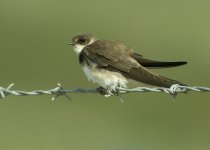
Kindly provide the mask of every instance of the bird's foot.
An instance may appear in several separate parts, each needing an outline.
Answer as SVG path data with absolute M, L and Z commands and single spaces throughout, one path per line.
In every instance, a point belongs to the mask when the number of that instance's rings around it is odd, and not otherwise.
M 98 87 L 97 90 L 100 94 L 106 97 L 107 97 L 111 96 L 116 95 L 115 92 L 115 90 L 108 88 L 106 89 L 102 87 Z
M 102 87 L 98 87 L 97 90 L 100 94 L 106 97 L 112 96 L 116 95 L 114 96 L 119 96 L 120 98 L 120 100 L 123 104 L 123 100 L 121 95 L 120 94 L 119 90 L 118 90 L 115 88 L 108 88 L 106 89 Z
M 99 87 L 96 89 L 97 91 L 98 92 L 102 95 L 106 95 L 107 94 L 107 90 L 106 89 L 102 87 Z
M 100 94 L 105 96 L 106 97 L 112 96 L 115 95 L 119 95 L 119 91 L 117 89 L 113 88 L 108 88 L 106 89 L 102 87 L 98 87 L 97 90 Z

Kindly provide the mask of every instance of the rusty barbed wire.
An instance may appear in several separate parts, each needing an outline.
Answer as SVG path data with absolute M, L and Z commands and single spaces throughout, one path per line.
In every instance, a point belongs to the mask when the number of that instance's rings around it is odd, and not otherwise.
M 62 87 L 61 84 L 58 83 L 57 87 L 47 90 L 39 90 L 27 91 L 15 90 L 11 90 L 11 89 L 14 85 L 15 84 L 10 84 L 7 88 L 1 87 L 0 88 L 0 98 L 4 98 L 9 95 L 22 96 L 26 96 L 45 95 L 53 95 L 52 101 L 53 100 L 59 96 L 64 96 L 68 99 L 71 100 L 71 98 L 66 94 L 69 93 L 98 93 L 100 92 L 96 89 L 87 89 L 79 88 L 71 89 L 67 90 Z M 191 86 L 184 86 L 177 84 L 175 84 L 170 87 L 171 88 L 157 87 L 152 88 L 148 87 L 138 87 L 130 89 L 118 87 L 116 88 L 115 92 L 109 92 L 107 96 L 111 96 L 116 95 L 129 93 L 136 92 L 161 92 L 169 94 L 175 97 L 178 93 L 185 93 L 190 91 L 197 92 L 210 92 L 210 88 L 206 87 L 195 86 L 189 87 Z

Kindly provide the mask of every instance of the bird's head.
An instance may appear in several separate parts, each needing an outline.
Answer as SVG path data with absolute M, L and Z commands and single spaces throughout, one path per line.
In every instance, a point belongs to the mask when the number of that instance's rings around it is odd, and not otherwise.
M 85 46 L 87 46 L 91 44 L 96 41 L 96 38 L 91 34 L 81 34 L 77 35 L 72 38 L 72 42 L 68 44 L 74 46 L 74 49 L 77 54 L 79 54 Z

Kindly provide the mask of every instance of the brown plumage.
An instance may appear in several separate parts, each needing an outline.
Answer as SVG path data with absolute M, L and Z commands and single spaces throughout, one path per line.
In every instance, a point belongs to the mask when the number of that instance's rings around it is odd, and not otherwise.
M 105 69 L 111 71 L 118 72 L 127 78 L 129 78 L 137 81 L 140 82 L 152 85 L 164 87 L 169 87 L 173 84 L 179 84 L 183 85 L 181 82 L 161 76 L 157 74 L 155 74 L 147 70 L 146 67 L 154 67 L 152 68 L 161 67 L 173 67 L 183 65 L 187 63 L 185 62 L 168 62 L 156 61 L 148 59 L 143 58 L 141 55 L 135 53 L 130 49 L 125 46 L 122 42 L 112 42 L 106 41 L 98 40 L 93 43 L 84 47 L 79 56 L 81 65 L 85 63 L 89 64 L 89 62 L 94 63 L 98 69 Z
M 74 51 L 79 55 L 79 61 L 88 79 L 100 85 L 104 88 L 108 90 L 114 90 L 117 86 L 126 87 L 129 79 L 148 84 L 163 87 L 169 87 L 173 84 L 179 84 L 183 85 L 182 83 L 176 80 L 170 79 L 151 72 L 151 71 L 146 68 L 161 68 L 174 67 L 186 64 L 187 63 L 182 61 L 178 62 L 166 62 L 153 60 L 145 58 L 141 55 L 136 53 L 131 49 L 127 47 L 121 42 L 113 42 L 101 40 L 97 40 L 93 35 L 89 34 L 80 34 L 72 38 L 72 42 L 68 44 L 75 46 L 74 47 Z

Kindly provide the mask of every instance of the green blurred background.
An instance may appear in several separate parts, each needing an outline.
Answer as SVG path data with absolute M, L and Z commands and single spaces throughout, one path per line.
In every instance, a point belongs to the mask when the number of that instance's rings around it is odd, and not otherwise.
M 190 85 L 210 86 L 210 63 L 209 59 L 210 51 L 210 2 L 206 0 L 178 0 L 174 1 L 168 0 L 153 1 L 149 0 L 100 1 L 94 0 L 83 1 L 61 0 L 0 0 L 0 86 L 5 87 L 11 83 L 16 83 L 13 89 L 22 90 L 47 89 L 54 88 L 59 81 L 67 90 L 77 87 L 92 88 L 97 86 L 87 80 L 71 47 L 67 45 L 73 35 L 84 32 L 89 32 L 102 39 L 113 40 L 121 40 L 146 57 L 164 60 L 186 60 L 190 64 L 182 67 L 155 71 L 161 74 L 184 82 Z M 0 101 L 0 150 L 65 150 L 69 149 L 78 150 L 126 150 L 130 149 L 135 150 L 143 149 L 148 150 L 210 150 L 210 93 L 195 93 L 179 94 L 175 100 L 168 95 L 161 93 L 139 93 L 123 95 L 125 101 L 122 105 L 118 97 L 105 98 L 95 94 L 71 94 L 72 102 L 70 102 L 63 97 L 59 97 L 56 101 L 51 101 L 51 96 L 32 96 L 24 97 L 10 96 Z

